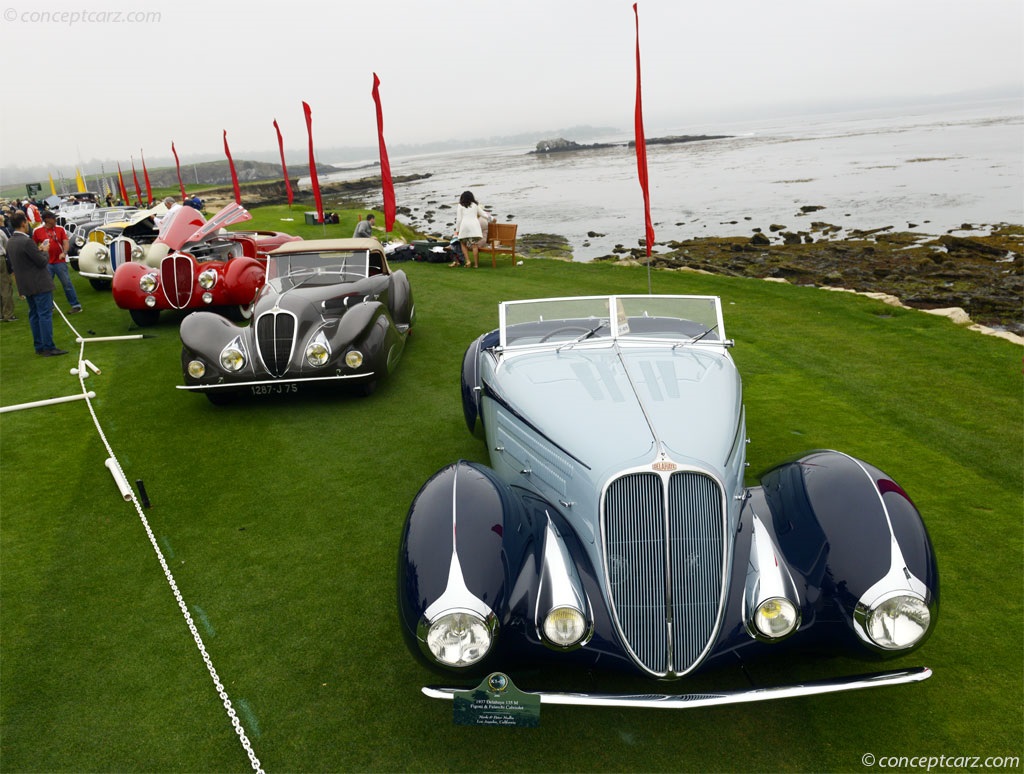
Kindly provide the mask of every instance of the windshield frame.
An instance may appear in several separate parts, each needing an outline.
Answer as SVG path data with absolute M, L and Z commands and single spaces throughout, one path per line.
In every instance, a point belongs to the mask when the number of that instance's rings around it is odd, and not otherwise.
M 612 295 L 549 298 L 502 302 L 499 306 L 499 345 L 502 349 L 545 348 L 560 348 L 585 342 L 655 342 L 676 345 L 696 343 L 722 346 L 726 344 L 720 297 L 689 295 Z

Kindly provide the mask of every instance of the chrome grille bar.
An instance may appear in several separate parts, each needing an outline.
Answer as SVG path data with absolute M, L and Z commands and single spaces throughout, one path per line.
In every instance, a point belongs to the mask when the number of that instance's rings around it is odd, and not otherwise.
M 700 471 L 678 471 L 667 477 L 653 472 L 630 473 L 610 482 L 604 494 L 602 520 L 606 569 L 613 615 L 620 636 L 638 665 L 656 676 L 683 675 L 697 666 L 716 635 L 721 613 L 724 577 L 724 507 L 721 487 L 715 479 Z
M 281 377 L 287 372 L 294 346 L 296 323 L 295 316 L 288 312 L 278 310 L 261 314 L 256 322 L 256 340 L 259 355 L 268 372 L 274 376 Z

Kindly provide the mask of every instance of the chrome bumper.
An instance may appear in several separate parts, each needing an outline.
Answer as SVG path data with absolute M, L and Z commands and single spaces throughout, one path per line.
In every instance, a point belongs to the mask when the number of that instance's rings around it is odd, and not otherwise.
M 289 378 L 285 377 L 235 382 L 228 382 L 213 384 L 191 385 L 176 385 L 176 389 L 193 391 L 216 390 L 237 390 L 243 388 L 261 386 L 301 385 L 308 383 L 332 381 L 347 381 L 374 378 L 374 373 L 363 373 L 361 374 L 324 376 L 320 377 L 299 377 Z
M 625 695 L 543 692 L 527 692 L 541 697 L 541 704 L 547 704 L 676 709 L 686 709 L 720 705 L 767 701 L 772 700 L 839 692 L 924 681 L 932 675 L 931 669 L 926 667 L 917 667 L 908 669 L 853 676 L 831 680 L 809 682 L 796 685 L 712 693 L 688 694 L 647 694 Z M 471 689 L 429 686 L 421 688 L 424 694 L 431 698 L 452 700 L 455 693 Z

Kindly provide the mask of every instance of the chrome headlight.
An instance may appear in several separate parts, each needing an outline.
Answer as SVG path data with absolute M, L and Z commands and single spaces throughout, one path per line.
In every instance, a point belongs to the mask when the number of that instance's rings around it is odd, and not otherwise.
M 98 246 L 94 252 L 96 259 L 100 261 L 105 261 L 108 259 L 109 253 L 108 249 L 103 246 Z
M 558 607 L 551 610 L 544 619 L 543 626 L 544 635 L 551 643 L 560 647 L 570 647 L 577 644 L 586 636 L 588 628 L 587 622 L 582 612 L 572 607 Z
M 217 281 L 217 272 L 212 269 L 206 269 L 199 274 L 198 279 L 198 283 L 201 288 L 205 290 L 209 290 L 213 288 Z
M 139 281 L 139 286 L 142 291 L 146 293 L 152 293 L 156 288 L 158 284 L 158 275 L 154 272 L 149 272 L 142 276 Z
M 135 261 L 139 260 L 142 256 L 143 252 L 141 247 L 137 245 L 133 245 L 131 252 L 131 260 Z
M 77 247 L 79 248 L 83 247 L 86 243 L 86 239 L 85 234 L 76 234 L 74 237 L 74 241 Z
M 453 611 L 441 615 L 430 625 L 426 638 L 426 643 L 433 657 L 441 664 L 452 667 L 464 667 L 472 665 L 486 656 L 492 645 L 491 631 L 484 619 L 476 613 L 467 611 Z
M 199 360 L 190 360 L 187 366 L 187 370 L 190 376 L 197 379 L 202 378 L 205 374 L 205 364 Z
M 314 338 L 306 348 L 305 355 L 307 362 L 311 365 L 317 367 L 322 366 L 327 363 L 330 358 L 331 351 L 325 335 L 321 330 Z
M 800 620 L 799 611 L 791 601 L 784 598 L 775 597 L 762 601 L 755 610 L 752 621 L 753 626 L 762 637 L 770 639 L 779 639 L 789 635 L 798 627 Z
M 931 611 L 923 599 L 914 595 L 906 594 L 897 594 L 876 602 L 869 610 L 858 606 L 857 615 L 861 620 L 865 632 L 874 644 L 885 650 L 899 650 L 913 647 L 928 633 L 931 623 Z
M 221 364 L 226 371 L 237 372 L 246 365 L 246 357 L 239 338 L 236 338 L 221 351 L 219 359 Z
M 354 369 L 359 368 L 363 362 L 363 356 L 361 352 L 357 350 L 352 350 L 346 354 L 345 359 L 346 365 Z

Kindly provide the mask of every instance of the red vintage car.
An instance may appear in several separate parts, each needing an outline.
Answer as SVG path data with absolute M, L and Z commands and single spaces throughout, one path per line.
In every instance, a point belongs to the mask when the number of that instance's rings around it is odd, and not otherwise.
M 155 269 L 142 263 L 126 262 L 117 267 L 112 280 L 112 292 L 115 303 L 128 311 L 137 326 L 150 326 L 157 323 L 161 310 L 214 309 L 236 319 L 245 319 L 250 316 L 252 303 L 265 281 L 266 253 L 285 243 L 302 238 L 280 232 L 260 231 L 225 231 L 226 226 L 250 220 L 252 215 L 240 205 L 233 202 L 207 221 L 199 211 L 183 206 L 169 214 L 161 225 L 158 241 L 166 243 L 171 251 Z

